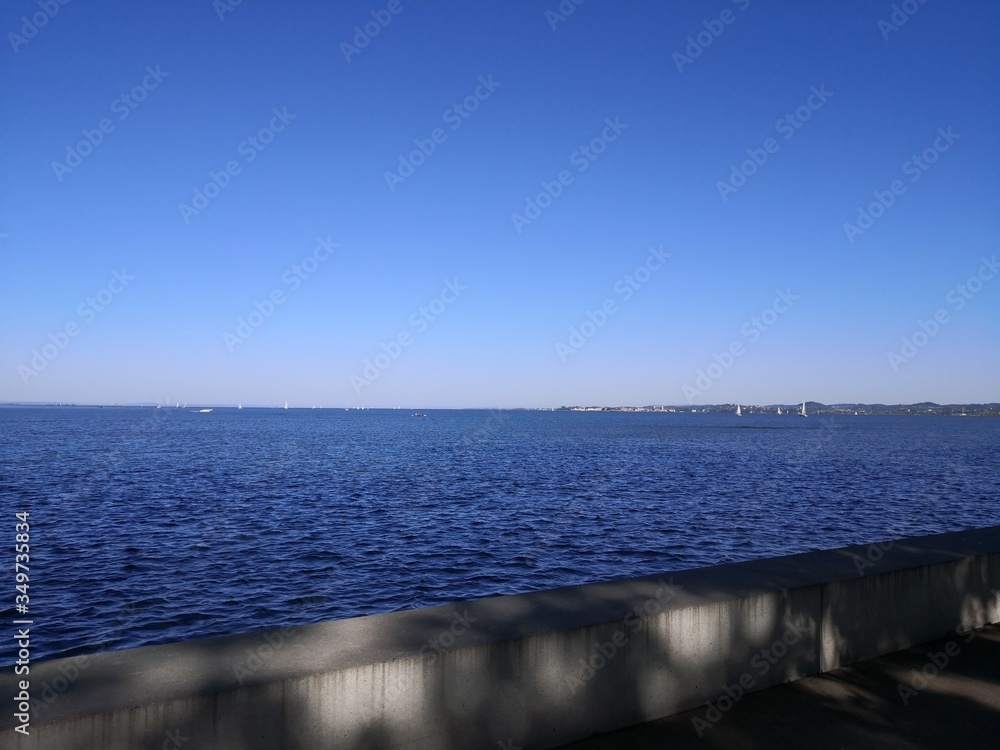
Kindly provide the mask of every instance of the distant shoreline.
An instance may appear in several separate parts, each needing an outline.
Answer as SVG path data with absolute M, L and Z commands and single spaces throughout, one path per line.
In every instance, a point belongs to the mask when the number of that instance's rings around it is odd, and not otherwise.
M 380 411 L 424 412 L 431 411 L 533 411 L 568 412 L 675 413 L 734 413 L 737 403 L 703 405 L 586 406 L 532 407 L 427 407 L 293 406 L 287 410 Z M 1000 403 L 937 404 L 932 402 L 893 405 L 860 403 L 831 405 L 807 401 L 806 410 L 809 415 L 831 415 L 974 416 L 1000 416 Z M 188 404 L 184 406 L 150 403 L 106 404 L 87 404 L 40 402 L 3 402 L 0 407 L 92 408 L 167 409 L 178 411 L 196 411 L 204 408 L 237 410 L 236 404 Z M 766 414 L 775 415 L 780 407 L 782 416 L 795 416 L 801 405 L 797 404 L 769 404 L 765 405 L 741 404 L 743 416 Z M 241 407 L 245 410 L 285 410 L 281 405 L 248 405 Z
M 828 405 L 811 401 L 806 403 L 807 415 L 898 415 L 925 416 L 929 415 L 946 416 L 1000 416 L 1000 403 L 975 404 L 952 404 L 944 405 L 928 402 L 895 405 L 875 404 L 838 404 Z M 738 404 L 726 404 L 675 406 L 610 407 L 586 406 L 559 407 L 558 411 L 669 413 L 734 413 Z M 777 415 L 777 410 L 781 408 L 781 416 L 795 416 L 801 404 L 785 404 L 751 405 L 741 404 L 742 416 L 761 414 Z

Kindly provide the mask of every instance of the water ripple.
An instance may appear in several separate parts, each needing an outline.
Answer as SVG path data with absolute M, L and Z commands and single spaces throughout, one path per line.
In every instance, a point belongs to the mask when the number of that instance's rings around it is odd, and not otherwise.
M 416 421 L 404 412 L 217 410 L 208 415 L 172 409 L 0 408 L 0 488 L 8 508 L 31 511 L 31 610 L 45 616 L 35 656 L 43 658 L 361 615 L 867 542 L 896 537 L 1000 524 L 1000 467 L 993 458 L 1000 433 L 1000 420 L 923 417 L 797 418 L 725 415 L 436 412 Z

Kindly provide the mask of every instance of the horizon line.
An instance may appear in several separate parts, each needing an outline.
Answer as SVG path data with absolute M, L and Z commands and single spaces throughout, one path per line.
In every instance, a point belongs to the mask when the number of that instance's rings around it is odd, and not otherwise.
M 696 404 L 581 404 L 564 404 L 553 406 L 423 406 L 320 405 L 250 404 L 235 403 L 185 402 L 181 406 L 149 401 L 121 403 L 84 403 L 57 401 L 0 401 L 0 406 L 117 408 L 166 408 L 179 410 L 201 408 L 239 409 L 318 410 L 410 410 L 418 409 L 441 410 L 560 410 L 583 409 L 671 409 L 688 411 L 699 409 L 744 406 L 748 408 L 798 407 L 803 401 L 762 403 L 738 402 L 727 402 Z M 942 403 L 931 401 L 904 403 L 845 401 L 829 403 L 806 399 L 804 403 L 827 407 L 920 407 L 924 406 L 949 407 L 983 407 L 1000 406 L 1000 401 L 986 402 L 964 402 Z

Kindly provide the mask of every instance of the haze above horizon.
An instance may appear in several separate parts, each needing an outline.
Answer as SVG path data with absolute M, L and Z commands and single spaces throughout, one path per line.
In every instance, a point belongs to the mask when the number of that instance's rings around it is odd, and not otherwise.
M 1000 7 L 993 3 L 847 2 L 821 6 L 736 0 L 704 4 L 541 2 L 525 7 L 400 0 L 273 6 L 253 0 L 114 8 L 17 0 L 0 11 L 10 116 L 4 123 L 7 167 L 0 176 L 0 267 L 5 283 L 0 306 L 0 402 L 251 404 L 527 408 L 569 404 L 784 404 L 789 395 L 823 403 L 986 403 L 1000 401 L 998 217 Z

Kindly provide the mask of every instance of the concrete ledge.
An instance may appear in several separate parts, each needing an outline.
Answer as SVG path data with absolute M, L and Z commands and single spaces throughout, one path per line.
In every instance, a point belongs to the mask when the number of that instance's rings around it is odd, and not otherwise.
M 49 661 L 31 665 L 30 689 L 33 705 L 29 736 L 18 733 L 12 711 L 18 678 L 5 669 L 0 688 L 5 708 L 0 720 L 0 746 L 15 748 L 223 748 L 494 748 L 501 747 L 544 748 L 650 720 L 828 670 L 1000 620 L 1000 526 L 748 562 L 367 617 Z

